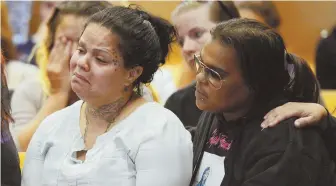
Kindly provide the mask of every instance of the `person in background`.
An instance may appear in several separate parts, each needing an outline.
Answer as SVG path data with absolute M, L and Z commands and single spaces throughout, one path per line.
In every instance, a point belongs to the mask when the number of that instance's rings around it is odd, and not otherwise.
M 41 22 L 35 34 L 33 35 L 32 36 L 32 40 L 35 44 L 40 42 L 43 37 L 44 30 L 47 22 L 52 14 L 54 9 L 59 3 L 60 2 L 54 1 L 41 1 L 40 4 L 39 11 L 39 15 Z M 27 60 L 31 62 L 30 60 L 29 59 Z M 30 54 L 34 54 L 33 52 Z M 34 45 L 37 46 L 39 45 Z
M 5 1 L 6 5 L 7 4 L 9 16 L 9 21 L 13 31 L 13 41 L 15 45 L 19 45 L 24 44 L 28 41 L 29 33 L 29 22 L 31 18 L 32 5 L 33 1 Z
M 17 50 L 15 46 L 12 41 L 12 31 L 8 18 L 8 12 L 7 8 L 6 3 L 2 3 L 0 4 L 1 8 L 1 47 L 2 53 L 4 57 L 4 64 L 6 64 L 6 68 L 7 84 L 9 91 L 9 98 L 11 98 L 12 93 L 21 82 L 27 79 L 29 79 L 35 76 L 36 77 L 38 73 L 38 69 L 34 66 L 23 62 L 18 60 Z
M 6 59 L 17 60 L 17 50 L 15 46 L 12 41 L 12 39 L 13 35 L 11 26 L 9 22 L 8 8 L 6 3 L 0 3 L 1 13 L 1 47 L 2 53 Z
M 11 104 L 14 122 L 11 126 L 11 130 L 13 135 L 14 140 L 19 151 L 25 151 L 30 141 L 32 136 L 41 123 L 47 116 L 56 111 L 62 109 L 78 100 L 76 94 L 71 90 L 70 83 L 70 74 L 69 69 L 70 57 L 77 47 L 77 43 L 83 28 L 85 22 L 89 16 L 112 5 L 107 2 L 81 1 L 60 2 L 47 23 L 47 30 L 45 38 L 39 45 L 36 55 L 36 59 L 40 70 L 40 78 L 34 78 L 23 82 L 16 89 L 13 94 Z
M 10 102 L 9 93 L 6 81 L 5 70 L 5 62 L 3 56 L 1 52 L 1 186 L 20 186 L 21 180 L 21 173 L 19 165 L 19 160 L 17 151 L 9 129 L 9 123 L 13 120 L 10 113 Z
M 316 74 L 319 81 L 322 89 L 336 89 L 336 49 L 335 51 L 336 45 L 336 25 L 329 34 L 324 34 L 318 44 L 316 51 Z
M 184 186 L 189 183 L 192 170 L 192 148 L 191 135 L 183 126 L 180 120 L 170 111 L 164 108 L 158 103 L 146 101 L 142 96 L 142 84 L 150 83 L 159 66 L 165 63 L 165 59 L 176 34 L 173 26 L 167 21 L 149 14 L 137 8 L 131 8 L 114 6 L 101 11 L 89 18 L 80 37 L 77 49 L 70 61 L 71 81 L 71 87 L 81 100 L 66 108 L 52 114 L 45 119 L 35 133 L 29 145 L 23 170 L 22 186 L 60 185 L 59 186 L 71 185 L 106 186 L 116 185 L 133 186 Z M 63 40 L 58 41 L 66 44 Z
M 38 26 L 36 31 L 31 37 L 31 42 L 33 45 L 30 54 L 27 58 L 28 63 L 35 65 L 37 65 L 36 58 L 36 50 L 37 50 L 39 46 L 38 44 L 43 41 L 44 38 L 43 37 L 47 29 L 47 22 L 52 15 L 55 8 L 60 2 L 54 1 L 40 1 L 39 4 L 39 10 L 38 14 L 40 22 L 39 26 Z M 31 22 L 34 22 L 34 20 L 31 20 Z M 36 24 L 38 23 L 33 23 Z
M 195 55 L 197 75 L 196 80 L 196 106 L 205 111 L 201 116 L 194 139 L 194 169 L 191 184 L 198 183 L 202 177 L 204 170 L 211 170 L 204 185 L 239 186 L 255 185 L 276 186 L 295 186 L 299 185 L 312 186 L 332 186 L 336 184 L 335 165 L 330 156 L 322 138 L 317 129 L 307 128 L 303 130 L 294 127 L 295 118 L 291 118 L 281 121 L 275 126 L 271 128 L 260 128 L 266 113 L 279 106 L 290 101 L 316 103 L 319 99 L 319 85 L 313 73 L 305 60 L 287 52 L 282 37 L 271 28 L 255 20 L 247 19 L 233 19 L 216 26 L 212 33 L 212 40 L 206 44 L 200 53 Z M 288 68 L 290 64 L 294 66 L 294 71 Z
M 32 1 L 4 1 L 8 8 L 9 17 L 9 21 L 13 32 L 13 36 L 12 40 L 16 47 L 17 48 L 18 60 L 25 62 L 33 45 L 30 39 L 30 31 L 32 31 L 32 28 L 30 22 L 34 16 L 32 16 L 34 12 L 35 8 L 34 4 L 36 4 Z M 37 18 L 33 19 L 34 20 Z
M 241 16 L 241 17 L 246 18 L 254 19 L 266 24 L 272 28 L 277 30 L 281 23 L 281 19 L 276 7 L 272 1 L 234 1 L 234 2 L 238 9 Z
M 232 1 L 215 1 L 211 2 L 195 1 L 182 2 L 172 13 L 172 21 L 178 33 L 178 42 L 182 49 L 182 52 L 184 59 L 185 68 L 188 73 L 184 73 L 184 77 L 188 84 L 185 88 L 179 90 L 170 96 L 165 104 L 166 108 L 174 112 L 188 129 L 195 127 L 202 112 L 195 106 L 195 83 L 194 81 L 196 73 L 195 68 L 195 63 L 193 57 L 194 54 L 198 53 L 205 43 L 211 38 L 210 31 L 217 23 L 231 19 L 240 17 L 239 13 Z

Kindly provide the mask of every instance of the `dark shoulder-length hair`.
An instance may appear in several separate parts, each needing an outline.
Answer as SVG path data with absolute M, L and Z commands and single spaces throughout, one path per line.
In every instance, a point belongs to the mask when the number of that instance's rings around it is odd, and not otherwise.
M 268 102 L 278 96 L 285 96 L 289 101 L 304 102 L 312 102 L 317 103 L 319 98 L 319 86 L 314 74 L 305 60 L 293 54 L 287 52 L 283 39 L 275 30 L 255 20 L 243 18 L 245 19 L 234 19 L 221 23 L 215 27 L 212 33 L 213 40 L 220 40 L 223 45 L 232 47 L 235 49 L 239 63 L 245 82 L 255 94 L 255 98 L 257 102 Z

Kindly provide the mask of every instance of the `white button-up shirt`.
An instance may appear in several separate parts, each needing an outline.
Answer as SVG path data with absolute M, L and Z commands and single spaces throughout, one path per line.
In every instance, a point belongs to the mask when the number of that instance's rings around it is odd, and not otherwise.
M 22 186 L 40 186 L 44 185 L 53 186 L 138 186 L 187 186 L 190 180 L 192 171 L 192 147 L 191 136 L 189 132 L 185 130 L 179 119 L 172 113 L 157 103 L 151 102 L 142 105 L 126 118 L 120 122 L 109 131 L 98 137 L 94 146 L 87 152 L 85 161 L 78 160 L 76 157 L 76 152 L 84 149 L 84 142 L 81 135 L 79 125 L 80 111 L 83 101 L 78 101 L 73 105 L 55 113 L 48 117 L 43 121 L 31 140 L 27 152 L 23 172 Z

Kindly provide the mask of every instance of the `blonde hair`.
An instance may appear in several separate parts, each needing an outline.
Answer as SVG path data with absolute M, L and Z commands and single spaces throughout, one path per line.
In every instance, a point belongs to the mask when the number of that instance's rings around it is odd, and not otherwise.
M 39 66 L 40 72 L 39 76 L 41 81 L 44 92 L 48 95 L 50 94 L 50 81 L 47 75 L 47 67 L 49 56 L 50 51 L 49 51 L 47 46 L 46 43 L 47 43 L 46 41 L 49 36 L 48 35 L 49 32 L 47 27 L 45 26 L 43 34 L 43 40 L 37 45 L 35 54 L 36 60 L 37 65 Z
M 181 3 L 172 11 L 171 16 L 172 17 L 177 16 L 181 14 L 189 11 L 192 10 L 196 9 L 204 5 L 204 3 L 201 3 L 197 1 L 186 1 Z
M 204 5 L 208 5 L 210 9 L 209 12 L 209 16 L 211 21 L 216 22 L 220 22 L 228 20 L 234 18 L 239 18 L 240 16 L 239 12 L 235 5 L 234 5 L 233 1 L 185 1 L 178 5 L 173 11 L 171 15 L 171 17 L 177 16 L 181 14 L 198 8 Z

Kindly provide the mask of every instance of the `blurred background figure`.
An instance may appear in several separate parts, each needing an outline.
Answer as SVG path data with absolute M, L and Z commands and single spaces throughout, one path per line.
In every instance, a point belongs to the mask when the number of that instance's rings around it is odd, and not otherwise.
M 36 33 L 33 34 L 31 39 L 35 44 L 39 42 L 42 38 L 46 23 L 51 15 L 55 6 L 60 2 L 52 1 L 41 1 L 40 3 L 39 1 L 39 6 L 36 11 L 37 11 L 37 15 L 39 16 L 40 23 L 37 29 Z M 37 24 L 32 22 L 34 22 L 35 21 L 31 21 L 32 23 L 30 24 Z
M 322 30 L 321 35 L 321 39 L 318 44 L 317 46 L 316 55 L 316 74 L 322 89 L 336 89 L 336 24 L 331 30 L 329 33 L 327 30 Z
M 255 19 L 261 22 L 266 24 L 275 29 L 277 29 L 279 26 L 281 22 L 280 16 L 277 9 L 272 1 L 235 1 L 235 4 L 237 7 L 241 16 L 241 17 L 246 18 Z
M 32 5 L 33 1 L 6 1 L 6 3 L 8 7 L 9 18 L 13 31 L 13 41 L 15 45 L 21 45 L 27 43 L 29 38 L 29 24 L 31 17 Z
M 40 27 L 46 20 L 50 15 L 52 10 L 58 2 L 52 1 L 32 1 L 6 1 L 0 2 L 6 7 L 5 10 L 6 17 L 13 33 L 12 36 L 12 41 L 17 50 L 17 57 L 20 61 L 27 62 L 29 57 L 30 52 L 38 40 Z
M 1 2 L 1 49 L 3 53 L 4 59 L 3 63 L 6 64 L 7 85 L 8 85 L 10 99 L 13 92 L 18 85 L 24 80 L 37 76 L 38 72 L 38 68 L 32 65 L 24 63 L 18 59 L 18 54 L 16 46 L 13 42 L 12 31 L 11 26 L 8 20 L 8 11 L 6 3 Z

